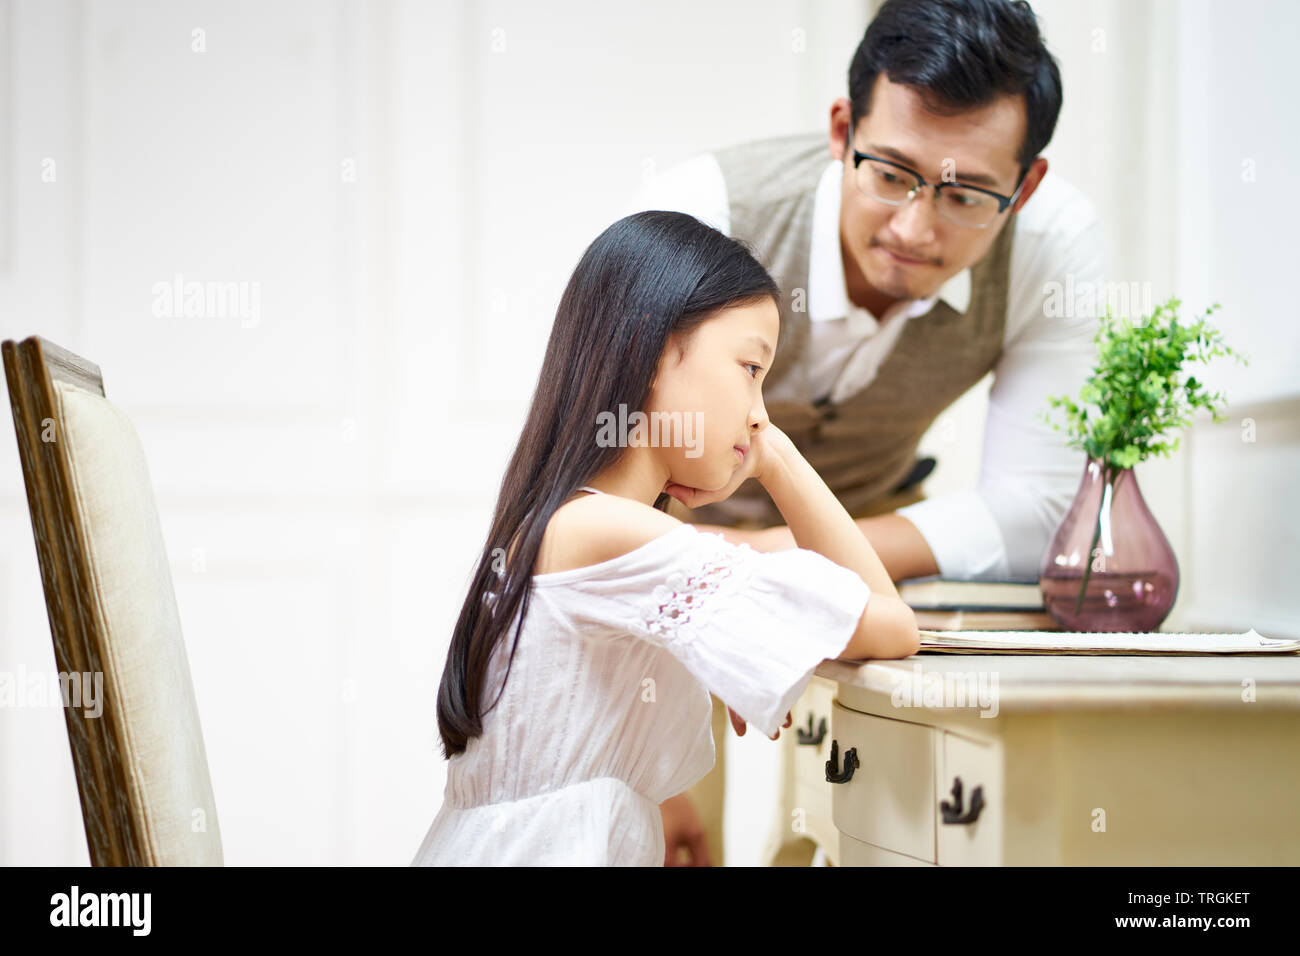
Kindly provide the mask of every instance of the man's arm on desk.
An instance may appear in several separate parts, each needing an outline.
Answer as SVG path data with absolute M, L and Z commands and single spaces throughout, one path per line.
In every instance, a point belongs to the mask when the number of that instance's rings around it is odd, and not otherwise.
M 925 539 L 913 523 L 899 514 L 892 513 L 857 519 L 856 523 L 879 556 L 892 580 L 897 581 L 909 578 L 938 574 L 939 570 L 935 557 Z M 700 529 L 722 534 L 732 544 L 747 543 L 757 551 L 778 551 L 796 547 L 793 534 L 787 526 L 777 526 L 760 530 L 744 530 L 725 527 L 700 525 Z

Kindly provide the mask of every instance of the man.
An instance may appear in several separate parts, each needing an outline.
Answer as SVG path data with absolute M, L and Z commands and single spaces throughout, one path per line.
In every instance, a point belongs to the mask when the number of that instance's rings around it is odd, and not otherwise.
M 1031 576 L 1078 483 L 1081 460 L 1039 418 L 1049 394 L 1076 391 L 1092 363 L 1096 315 L 1044 308 L 1054 284 L 1099 288 L 1104 268 L 1099 224 L 1089 200 L 1048 171 L 1040 153 L 1052 136 L 1061 103 L 1060 75 L 1027 4 L 996 0 L 887 0 L 869 26 L 849 68 L 849 96 L 830 105 L 829 151 L 824 133 L 744 143 L 685 161 L 642 189 L 632 207 L 683 210 L 748 243 L 783 288 L 780 339 L 763 391 L 770 419 L 787 432 L 861 526 L 895 580 L 938 573 L 950 578 Z M 917 444 L 935 417 L 990 371 L 994 373 L 977 487 L 920 500 Z M 765 551 L 794 547 L 793 537 L 757 483 L 746 483 L 729 500 L 677 515 Z M 693 861 L 720 863 L 722 746 L 717 767 L 692 792 L 708 798 L 704 829 L 686 793 L 662 805 L 670 863 L 680 847 L 692 847 Z M 725 733 L 724 707 L 715 699 L 715 736 Z

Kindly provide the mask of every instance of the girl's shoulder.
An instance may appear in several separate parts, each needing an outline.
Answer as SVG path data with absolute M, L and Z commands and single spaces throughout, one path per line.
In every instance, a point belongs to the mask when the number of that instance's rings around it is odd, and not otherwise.
M 545 532 L 534 571 L 535 575 L 555 574 L 575 570 L 610 561 L 628 554 L 667 534 L 690 526 L 670 515 L 638 501 L 611 494 L 586 494 L 561 506 L 552 516 Z

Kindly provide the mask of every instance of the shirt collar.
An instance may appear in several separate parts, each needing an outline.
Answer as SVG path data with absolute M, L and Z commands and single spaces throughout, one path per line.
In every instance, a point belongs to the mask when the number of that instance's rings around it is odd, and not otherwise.
M 815 192 L 809 258 L 808 314 L 811 321 L 823 321 L 844 318 L 852 312 L 865 311 L 849 303 L 840 246 L 839 225 L 843 163 L 833 159 L 822 175 Z M 925 307 L 913 314 L 925 314 L 940 297 L 958 313 L 965 314 L 970 302 L 970 272 L 968 268 L 949 279 L 934 296 L 919 300 L 907 300 L 907 304 L 916 303 L 916 308 Z

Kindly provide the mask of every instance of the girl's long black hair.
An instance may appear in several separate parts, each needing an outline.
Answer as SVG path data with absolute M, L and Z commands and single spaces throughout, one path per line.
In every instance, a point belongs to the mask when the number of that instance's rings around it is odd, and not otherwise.
M 576 490 L 617 459 L 622 449 L 596 442 L 598 413 L 643 410 L 670 335 L 680 335 L 679 346 L 699 324 L 721 309 L 764 297 L 779 298 L 779 288 L 746 245 L 684 213 L 645 210 L 609 225 L 586 249 L 561 298 L 528 416 L 502 481 L 491 525 L 455 627 L 438 695 L 437 714 L 445 758 L 464 752 L 468 741 L 482 733 L 483 704 L 489 661 L 519 612 L 509 660 L 511 664 L 528 607 L 534 564 L 551 516 Z M 663 511 L 671 498 L 661 493 L 654 506 Z

